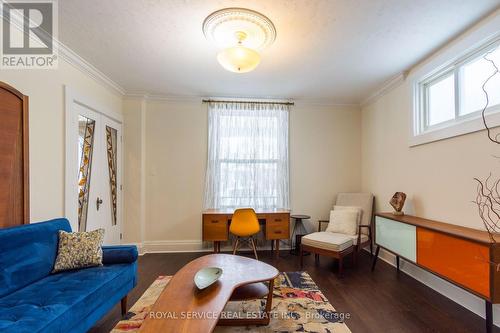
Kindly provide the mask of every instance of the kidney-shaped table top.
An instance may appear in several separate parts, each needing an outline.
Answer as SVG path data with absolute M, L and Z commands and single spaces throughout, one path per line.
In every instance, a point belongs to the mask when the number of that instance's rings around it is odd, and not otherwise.
M 141 327 L 140 332 L 184 332 L 188 333 L 209 332 L 213 331 L 226 304 L 237 287 L 247 284 L 272 280 L 277 277 L 279 273 L 277 269 L 270 265 L 250 258 L 226 254 L 210 254 L 191 261 L 176 273 L 163 291 L 147 316 Z M 203 290 L 198 290 L 194 282 L 194 277 L 197 271 L 207 267 L 222 267 L 223 273 L 217 282 Z

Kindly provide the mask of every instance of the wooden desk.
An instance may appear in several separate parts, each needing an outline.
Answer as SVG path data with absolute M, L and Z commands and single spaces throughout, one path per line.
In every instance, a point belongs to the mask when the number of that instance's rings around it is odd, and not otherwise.
M 234 210 L 205 210 L 202 215 L 202 241 L 214 241 L 214 252 L 216 253 L 220 252 L 220 242 L 229 240 L 229 226 Z M 265 240 L 271 240 L 275 245 L 275 255 L 278 256 L 279 252 L 279 241 L 283 239 L 289 239 L 290 235 L 290 212 L 287 210 L 271 210 L 267 211 L 256 211 L 259 221 L 264 221 L 265 227 Z
M 492 303 L 500 303 L 500 245 L 491 240 L 487 232 L 483 231 L 407 215 L 401 216 L 396 216 L 390 213 L 380 213 L 375 216 L 375 242 L 377 246 L 372 267 L 373 271 L 381 247 L 396 255 L 396 266 L 399 271 L 400 258 L 412 263 L 460 287 L 485 300 L 486 304 L 486 326 L 487 332 L 492 332 Z

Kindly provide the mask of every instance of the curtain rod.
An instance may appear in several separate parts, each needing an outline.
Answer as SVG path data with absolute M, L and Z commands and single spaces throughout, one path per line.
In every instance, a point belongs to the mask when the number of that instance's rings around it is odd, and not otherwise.
M 263 104 L 273 104 L 288 105 L 293 106 L 294 104 L 294 102 L 282 102 L 262 101 L 244 101 L 232 100 L 234 101 L 228 100 L 217 100 L 207 99 L 203 99 L 202 102 L 205 103 L 217 102 L 222 103 L 244 103 Z

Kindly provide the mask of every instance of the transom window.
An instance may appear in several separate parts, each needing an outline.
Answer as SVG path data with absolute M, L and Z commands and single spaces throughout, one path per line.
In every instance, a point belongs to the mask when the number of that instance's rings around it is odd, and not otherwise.
M 488 94 L 489 102 L 486 110 L 487 114 L 500 111 L 500 74 L 493 75 L 500 66 L 500 43 L 498 39 L 485 45 L 466 55 L 457 61 L 418 83 L 418 97 L 415 132 L 416 135 L 452 126 L 456 124 L 480 117 L 481 113 L 487 102 L 487 98 L 482 86 L 488 80 L 484 87 Z

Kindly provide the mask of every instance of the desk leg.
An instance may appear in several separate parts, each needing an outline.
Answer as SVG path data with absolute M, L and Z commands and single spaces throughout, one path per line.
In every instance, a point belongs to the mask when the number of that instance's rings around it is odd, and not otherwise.
M 488 301 L 485 301 L 486 309 L 486 332 L 488 333 L 492 333 L 493 331 L 493 320 L 492 303 Z
M 212 252 L 217 253 L 220 251 L 220 242 L 218 241 L 214 241 L 213 243 L 214 251 Z
M 378 245 L 375 251 L 375 255 L 374 255 L 371 269 L 372 271 L 376 268 L 375 267 L 378 257 L 380 249 L 380 245 L 379 247 Z
M 275 239 L 276 245 L 275 256 L 277 260 L 279 257 L 279 251 L 280 241 L 278 238 L 276 241 Z

